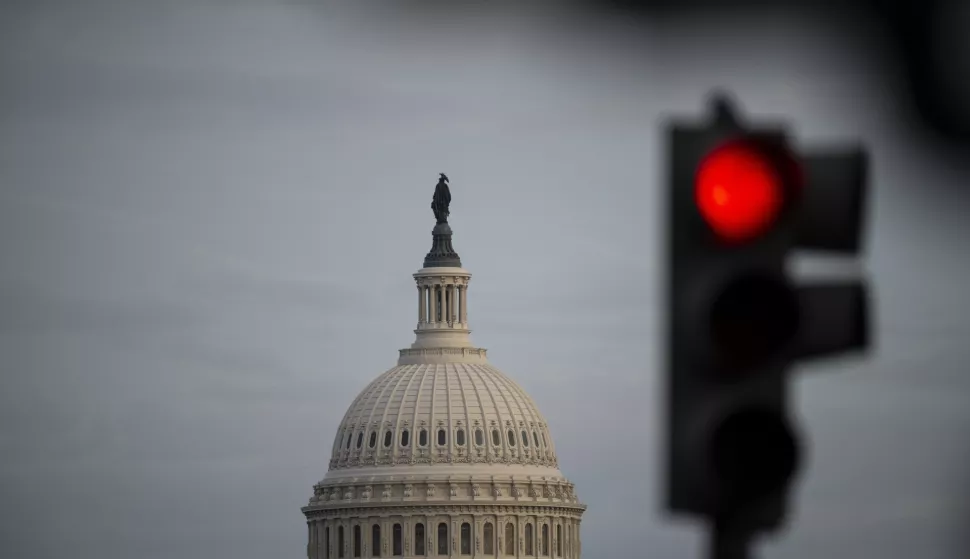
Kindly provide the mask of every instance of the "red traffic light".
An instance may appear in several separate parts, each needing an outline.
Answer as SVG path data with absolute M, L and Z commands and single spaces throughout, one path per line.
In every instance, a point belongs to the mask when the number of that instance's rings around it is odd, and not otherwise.
M 788 178 L 775 159 L 758 142 L 743 139 L 732 141 L 717 147 L 702 160 L 697 171 L 695 186 L 695 201 L 702 216 L 717 236 L 727 242 L 743 242 L 759 236 L 773 225 L 781 212 L 787 195 L 786 184 Z

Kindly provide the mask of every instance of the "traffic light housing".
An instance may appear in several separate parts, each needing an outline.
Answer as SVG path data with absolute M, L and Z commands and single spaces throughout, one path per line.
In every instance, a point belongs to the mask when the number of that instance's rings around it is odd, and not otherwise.
M 792 149 L 786 127 L 779 123 L 741 124 L 725 95 L 714 96 L 709 116 L 695 122 L 674 121 L 668 130 L 669 272 L 667 290 L 668 313 L 667 506 L 673 512 L 744 524 L 745 530 L 770 530 L 784 522 L 788 490 L 801 462 L 802 446 L 787 406 L 787 371 L 796 360 L 866 348 L 868 341 L 866 287 L 860 282 L 795 285 L 787 274 L 788 257 L 798 248 L 854 255 L 859 249 L 867 167 L 866 153 L 857 149 L 805 156 Z

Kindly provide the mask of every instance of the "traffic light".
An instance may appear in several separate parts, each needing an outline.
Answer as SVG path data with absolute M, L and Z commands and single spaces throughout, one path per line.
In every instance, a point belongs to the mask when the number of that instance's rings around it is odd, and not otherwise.
M 784 522 L 788 490 L 799 468 L 803 448 L 787 406 L 787 370 L 798 360 L 862 349 L 868 346 L 866 287 L 860 282 L 795 285 L 787 273 L 788 258 L 797 248 L 853 255 L 859 251 L 867 169 L 867 155 L 860 148 L 803 155 L 792 148 L 785 126 L 779 123 L 742 124 L 725 95 L 713 97 L 710 115 L 695 122 L 675 121 L 668 129 L 669 272 L 667 290 L 668 313 L 667 508 L 674 513 L 696 515 L 749 532 L 772 530 Z

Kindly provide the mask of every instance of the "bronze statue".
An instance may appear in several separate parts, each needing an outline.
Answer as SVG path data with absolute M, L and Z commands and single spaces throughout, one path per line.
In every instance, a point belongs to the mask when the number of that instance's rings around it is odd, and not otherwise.
M 448 185 L 449 179 L 444 173 L 440 173 L 440 177 L 435 189 L 431 205 L 433 211 L 436 219 L 436 224 L 443 224 L 448 222 L 449 212 L 449 207 L 451 199 L 450 190 Z

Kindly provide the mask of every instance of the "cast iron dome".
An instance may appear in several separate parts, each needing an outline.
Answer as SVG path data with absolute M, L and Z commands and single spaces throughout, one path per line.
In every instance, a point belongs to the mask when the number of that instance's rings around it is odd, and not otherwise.
M 421 270 L 414 274 L 418 292 L 418 318 L 413 345 L 399 351 L 398 364 L 369 383 L 350 405 L 339 426 L 331 449 L 328 472 L 313 488 L 313 495 L 303 510 L 309 526 L 308 558 L 321 559 L 360 557 L 441 557 L 525 555 L 576 558 L 581 554 L 579 527 L 585 506 L 578 501 L 573 485 L 560 471 L 549 426 L 531 397 L 514 381 L 487 362 L 486 350 L 471 345 L 467 309 L 470 273 L 463 269 L 451 243 L 452 230 L 448 223 L 450 196 L 447 177 L 442 173 L 431 204 L 436 218 L 432 247 Z

